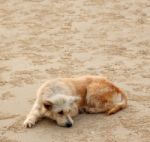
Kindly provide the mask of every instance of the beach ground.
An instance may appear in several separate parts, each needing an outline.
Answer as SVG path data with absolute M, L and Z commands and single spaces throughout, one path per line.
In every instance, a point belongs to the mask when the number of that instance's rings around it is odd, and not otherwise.
M 127 0 L 123 1 L 119 0 L 52 0 L 0 0 L 0 142 L 81 142 L 150 142 L 150 4 L 149 0 Z M 39 86 L 47 80 L 58 77 L 67 77 L 84 75 L 87 74 L 103 74 L 127 92 L 129 100 L 129 103 L 127 108 L 113 115 L 109 116 L 102 114 L 82 114 L 76 117 L 74 126 L 70 129 L 59 127 L 52 121 L 45 119 L 39 122 L 36 126 L 31 129 L 27 129 L 23 128 L 22 124 L 26 116 L 31 108 L 36 96 L 36 92 Z

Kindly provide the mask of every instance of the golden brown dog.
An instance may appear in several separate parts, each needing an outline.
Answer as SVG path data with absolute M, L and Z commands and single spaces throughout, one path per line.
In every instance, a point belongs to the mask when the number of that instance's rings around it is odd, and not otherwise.
M 47 82 L 40 87 L 37 93 L 37 97 L 35 102 L 31 110 L 24 123 L 25 128 L 26 127 L 31 127 L 40 119 L 38 118 L 47 117 L 56 121 L 59 126 L 71 127 L 73 125 L 73 121 L 72 117 L 76 116 L 79 112 L 80 110 L 84 111 L 88 113 L 96 113 L 105 112 L 108 114 L 112 114 L 126 107 L 127 105 L 127 97 L 125 93 L 119 88 L 114 85 L 114 84 L 103 77 L 101 76 L 94 76 L 88 75 L 90 76 L 85 76 L 74 78 L 62 78 L 54 79 L 52 80 Z

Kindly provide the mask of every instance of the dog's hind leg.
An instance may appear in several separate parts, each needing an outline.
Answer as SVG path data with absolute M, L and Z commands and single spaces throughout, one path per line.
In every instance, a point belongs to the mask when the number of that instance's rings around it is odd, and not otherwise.
M 100 108 L 92 107 L 84 107 L 85 112 L 94 114 L 95 113 L 102 113 L 108 111 L 104 108 Z
M 106 114 L 110 115 L 115 113 L 122 109 L 124 109 L 126 107 L 123 103 L 119 103 L 115 105 L 114 106 L 106 112 L 108 113 Z
M 119 90 L 121 97 L 121 102 L 115 104 L 109 109 L 107 113 L 108 115 L 113 114 L 117 112 L 122 109 L 126 108 L 127 106 L 127 96 L 123 91 L 119 89 Z
M 25 121 L 24 122 L 24 127 L 28 128 L 26 127 L 31 128 L 34 124 L 35 126 L 35 124 L 42 115 L 41 112 L 41 107 L 39 103 L 38 104 L 38 100 L 36 100 L 32 108 Z

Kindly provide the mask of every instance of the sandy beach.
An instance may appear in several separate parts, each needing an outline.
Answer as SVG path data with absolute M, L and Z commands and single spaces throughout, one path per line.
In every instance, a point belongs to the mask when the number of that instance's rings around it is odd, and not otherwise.
M 0 142 L 91 142 L 150 142 L 150 0 L 144 0 L 77 0 L 0 0 Z M 95 75 L 102 74 L 106 76 L 125 91 L 128 95 L 129 103 L 127 108 L 113 115 L 109 116 L 102 114 L 82 114 L 76 117 L 74 126 L 71 128 L 66 128 L 58 127 L 53 121 L 46 119 L 39 122 L 36 126 L 31 129 L 25 129 L 22 124 L 25 118 L 32 106 L 36 96 L 36 91 L 42 83 L 53 78 L 60 77 L 68 77 L 84 75 L 86 74 L 93 74 Z

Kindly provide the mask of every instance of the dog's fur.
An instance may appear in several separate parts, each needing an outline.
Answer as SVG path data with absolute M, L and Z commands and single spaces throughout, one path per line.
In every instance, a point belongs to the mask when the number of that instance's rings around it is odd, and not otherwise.
M 38 118 L 47 117 L 56 121 L 59 126 L 71 127 L 73 125 L 73 121 L 72 117 L 76 116 L 79 112 L 79 111 L 83 111 L 83 110 L 88 113 L 96 113 L 105 112 L 108 114 L 112 114 L 126 107 L 127 105 L 127 97 L 125 93 L 119 88 L 114 85 L 114 84 L 103 77 L 101 76 L 81 76 L 83 77 L 73 78 L 60 78 L 49 81 L 42 85 L 39 89 L 37 93 L 37 97 L 35 102 L 31 110 L 24 123 L 25 128 L 26 127 L 31 127 L 40 119 Z

